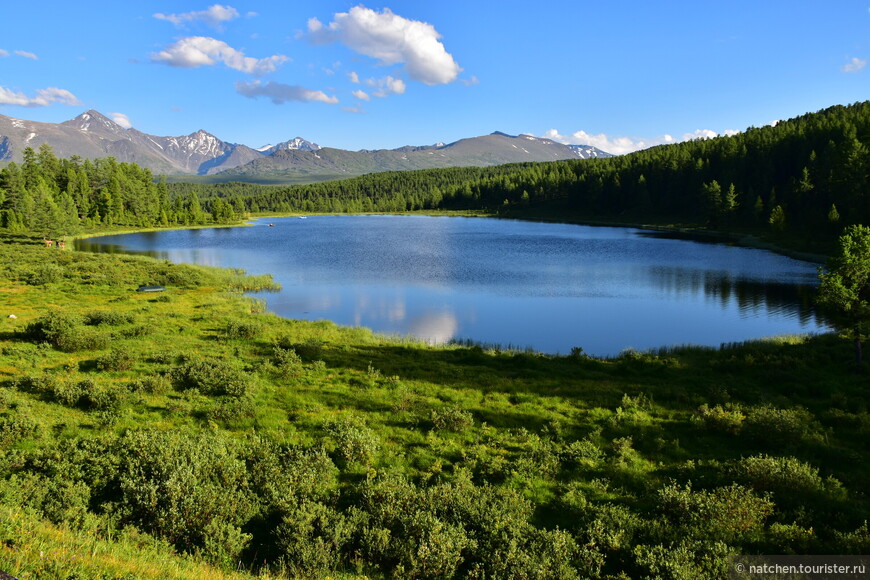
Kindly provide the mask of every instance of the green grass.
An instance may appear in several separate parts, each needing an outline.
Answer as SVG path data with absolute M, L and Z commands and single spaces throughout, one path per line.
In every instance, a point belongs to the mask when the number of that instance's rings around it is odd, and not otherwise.
M 713 349 L 685 347 L 600 359 L 455 345 L 436 347 L 327 323 L 279 319 L 239 292 L 269 286 L 269 278 L 121 255 L 95 255 L 47 249 L 26 238 L 5 238 L 0 247 L 0 512 L 0 568 L 20 577 L 155 577 L 232 577 L 233 570 L 284 577 L 361 574 L 371 577 L 456 576 L 602 577 L 624 573 L 633 578 L 653 574 L 649 554 L 662 552 L 674 578 L 680 565 L 693 567 L 693 577 L 720 577 L 726 553 L 867 553 L 870 418 L 866 395 L 866 369 L 854 369 L 850 343 L 835 336 L 785 337 Z M 70 341 L 34 332 L 50 313 L 64 313 Z M 135 293 L 141 282 L 167 286 L 161 295 Z M 736 527 L 721 513 L 745 513 Z

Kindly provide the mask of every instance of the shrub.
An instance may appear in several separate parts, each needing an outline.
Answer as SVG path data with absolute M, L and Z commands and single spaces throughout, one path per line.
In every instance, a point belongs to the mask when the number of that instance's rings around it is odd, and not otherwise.
M 595 468 L 599 466 L 604 457 L 604 454 L 600 447 L 588 439 L 585 439 L 572 442 L 564 447 L 562 454 L 562 458 L 569 463 L 587 468 Z
M 84 316 L 84 324 L 94 326 L 104 325 L 115 326 L 133 323 L 136 317 L 131 313 L 121 312 L 114 310 L 108 311 L 92 311 Z
M 716 431 L 722 431 L 731 434 L 738 434 L 744 421 L 745 417 L 739 405 L 729 403 L 724 406 L 716 405 L 711 409 L 706 403 L 699 408 L 696 415 L 708 429 Z
M 135 360 L 129 349 L 121 347 L 114 347 L 107 353 L 96 359 L 97 368 L 104 371 L 118 371 L 129 370 L 132 366 Z
M 83 319 L 75 314 L 59 311 L 51 311 L 27 325 L 24 332 L 29 339 L 35 342 L 46 342 L 59 349 L 66 352 L 72 352 L 84 350 L 98 350 L 104 348 L 108 342 L 107 337 L 83 326 Z
M 243 319 L 233 319 L 227 320 L 225 327 L 225 337 L 232 339 L 238 338 L 241 339 L 252 339 L 262 333 L 263 329 L 263 323 L 253 318 L 245 318 Z
M 325 427 L 326 433 L 336 442 L 336 453 L 340 458 L 349 463 L 370 464 L 380 447 L 380 442 L 375 432 L 366 426 L 363 421 L 348 417 L 344 417 L 327 423 Z
M 747 410 L 742 432 L 755 442 L 770 444 L 780 447 L 794 446 L 811 434 L 818 431 L 819 427 L 813 416 L 803 408 L 781 409 L 766 405 L 764 406 L 751 408 Z
M 0 450 L 7 448 L 17 442 L 34 436 L 38 431 L 38 424 L 26 413 L 19 410 L 15 415 L 0 417 Z
M 180 390 L 198 389 L 202 393 L 206 395 L 225 395 L 235 397 L 243 397 L 250 394 L 252 387 L 249 375 L 223 361 L 211 359 L 212 360 L 196 360 L 188 361 L 179 366 L 171 368 L 167 376 L 173 384 Z
M 458 432 L 463 431 L 473 426 L 473 415 L 469 412 L 464 410 L 458 406 L 451 406 L 438 409 L 432 409 L 430 415 L 434 429 Z
M 131 392 L 143 392 L 151 394 L 166 394 L 172 387 L 171 381 L 166 376 L 160 375 L 150 375 L 129 384 L 129 388 Z
M 303 364 L 301 358 L 293 348 L 287 349 L 278 346 L 273 346 L 273 361 L 279 375 L 286 377 L 297 377 L 303 375 Z
M 236 445 L 219 435 L 183 432 L 131 431 L 119 440 L 115 454 L 120 458 L 117 474 L 119 494 L 118 513 L 122 520 L 172 543 L 176 548 L 190 552 L 201 550 L 223 562 L 237 559 L 248 537 L 241 534 L 240 526 L 251 518 L 256 509 L 248 487 L 245 463 L 239 456 Z
M 678 528 L 680 536 L 687 536 L 717 540 L 729 543 L 742 539 L 745 535 L 761 529 L 767 517 L 772 514 L 774 506 L 770 498 L 757 496 L 749 489 L 737 484 L 711 490 L 693 491 L 690 483 L 683 487 L 673 483 L 658 491 L 659 508 L 673 525 Z
M 292 577 L 309 577 L 313 574 L 323 574 L 342 568 L 342 552 L 348 545 L 357 530 L 357 522 L 325 504 L 308 500 L 303 500 L 290 507 L 275 530 L 276 544 Z M 350 510 L 352 515 L 360 512 Z
M 58 282 L 63 279 L 65 272 L 64 268 L 54 263 L 48 262 L 44 262 L 35 266 L 34 270 L 25 275 L 25 280 L 27 284 L 34 286 L 49 284 Z
M 232 397 L 221 401 L 207 411 L 207 416 L 208 420 L 217 422 L 220 421 L 226 422 L 255 417 L 256 413 L 253 402 L 250 398 L 244 397 L 237 398 Z
M 774 457 L 766 455 L 759 455 L 739 460 L 733 468 L 733 474 L 739 480 L 760 491 L 769 491 L 775 494 L 778 502 L 795 495 L 822 493 L 838 494 L 840 490 L 840 484 L 836 479 L 830 478 L 823 480 L 818 473 L 818 469 L 793 457 Z

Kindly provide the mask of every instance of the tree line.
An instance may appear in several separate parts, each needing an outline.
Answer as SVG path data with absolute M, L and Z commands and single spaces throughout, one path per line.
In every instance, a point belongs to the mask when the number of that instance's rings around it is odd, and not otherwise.
M 112 157 L 90 160 L 74 156 L 68 159 L 58 159 L 49 145 L 43 143 L 38 149 L 24 148 L 22 164 L 10 163 L 0 171 L 0 227 L 13 233 L 30 232 L 51 237 L 76 233 L 84 227 L 91 228 L 116 225 L 147 227 L 236 222 L 240 218 L 235 207 L 218 196 L 201 204 L 197 191 L 181 196 L 170 194 L 165 181 L 156 179 L 150 170 L 131 163 L 118 162 Z
M 473 167 L 378 173 L 345 180 L 289 187 L 224 184 L 217 186 L 169 185 L 180 194 L 196 187 L 203 197 L 222 197 L 248 212 L 273 211 L 347 212 L 476 209 L 517 216 L 544 211 L 590 219 L 656 220 L 722 229 L 734 228 L 764 230 L 775 236 L 810 234 L 832 242 L 846 225 L 870 222 L 870 199 L 865 194 L 870 184 L 870 101 L 846 106 L 836 106 L 764 127 L 752 127 L 736 135 L 661 146 L 622 156 L 600 159 L 514 164 L 483 168 Z
M 864 195 L 870 184 L 870 101 L 830 108 L 760 128 L 752 127 L 737 135 L 665 145 L 613 158 L 376 173 L 349 179 L 295 186 L 282 186 L 235 183 L 212 184 L 170 183 L 155 179 L 149 170 L 111 159 L 57 159 L 47 145 L 25 151 L 23 164 L 11 163 L 0 171 L 0 226 L 8 229 L 68 233 L 81 226 L 128 225 L 144 227 L 233 222 L 250 212 L 321 212 L 330 213 L 397 212 L 420 210 L 480 210 L 517 217 L 546 214 L 592 219 L 677 223 L 719 229 L 761 230 L 775 236 L 805 237 L 832 244 L 844 226 L 870 222 L 870 197 Z

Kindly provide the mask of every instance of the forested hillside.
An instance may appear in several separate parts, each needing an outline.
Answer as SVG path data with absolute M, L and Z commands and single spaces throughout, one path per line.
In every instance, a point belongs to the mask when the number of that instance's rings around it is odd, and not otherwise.
M 866 194 L 870 180 L 870 101 L 837 107 L 730 136 L 658 147 L 613 158 L 379 173 L 345 180 L 290 187 L 234 183 L 212 185 L 155 181 L 149 170 L 110 158 L 98 160 L 57 159 L 48 146 L 27 150 L 22 164 L 11 163 L 0 172 L 0 226 L 13 231 L 36 231 L 51 235 L 73 233 L 78 227 L 110 225 L 157 226 L 235 222 L 246 212 L 384 212 L 471 209 L 518 217 L 555 215 L 573 219 L 676 223 L 720 229 L 761 230 L 777 236 L 824 244 L 833 240 L 846 224 L 870 223 L 870 198 Z
M 237 222 L 238 218 L 235 209 L 217 197 L 203 207 L 195 193 L 171 198 L 163 181 L 156 182 L 151 171 L 130 163 L 119 163 L 111 157 L 94 161 L 79 158 L 57 159 L 49 145 L 42 145 L 37 152 L 28 147 L 24 153 L 24 160 L 20 165 L 12 162 L 0 171 L 0 227 L 12 233 L 31 232 L 51 237 L 76 233 L 84 227 L 91 229 L 115 225 L 144 227 Z
M 870 179 L 870 101 L 847 106 L 838 106 L 762 128 L 752 128 L 733 136 L 662 146 L 624 156 L 600 159 L 505 165 L 488 168 L 459 168 L 374 174 L 353 179 L 286 188 L 258 187 L 254 190 L 229 184 L 211 191 L 203 186 L 172 185 L 181 193 L 195 186 L 202 196 L 223 195 L 249 211 L 300 211 L 329 212 L 401 211 L 424 209 L 479 209 L 516 216 L 547 212 L 584 219 L 611 219 L 681 223 L 718 229 L 737 228 L 766 230 L 778 235 L 810 233 L 820 240 L 833 240 L 845 224 L 870 223 L 870 198 L 866 195 Z

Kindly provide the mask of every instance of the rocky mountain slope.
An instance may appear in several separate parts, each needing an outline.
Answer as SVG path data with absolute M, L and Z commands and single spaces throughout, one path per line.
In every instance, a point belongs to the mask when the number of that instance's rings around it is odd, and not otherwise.
M 156 174 L 179 175 L 211 175 L 220 180 L 272 179 L 308 177 L 312 180 L 377 172 L 460 166 L 485 166 L 516 162 L 543 161 L 610 156 L 590 146 L 568 146 L 549 140 L 528 135 L 512 136 L 498 132 L 489 135 L 429 146 L 408 146 L 397 149 L 349 151 L 323 147 L 299 137 L 274 145 L 268 145 L 255 149 L 245 145 L 228 143 L 203 130 L 185 136 L 165 137 L 150 135 L 132 128 L 127 129 L 96 111 L 90 110 L 75 118 L 58 124 L 35 122 L 0 115 L 0 161 L 21 161 L 25 147 L 37 148 L 44 143 L 50 144 L 58 157 L 97 158 L 111 156 L 122 162 L 132 162 L 151 169 Z

